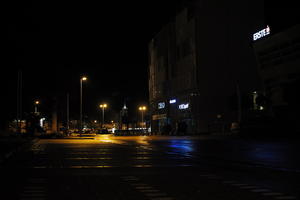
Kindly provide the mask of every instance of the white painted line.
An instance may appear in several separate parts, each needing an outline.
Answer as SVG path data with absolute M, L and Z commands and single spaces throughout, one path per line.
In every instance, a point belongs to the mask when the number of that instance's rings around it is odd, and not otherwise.
M 168 195 L 164 193 L 163 193 L 146 193 L 145 195 L 149 197 L 164 197 Z
M 223 181 L 223 183 L 227 184 L 236 183 L 236 181 Z
M 157 198 L 151 198 L 151 200 L 175 200 L 173 198 L 169 197 L 161 197 Z
M 139 183 L 131 183 L 132 186 L 147 186 L 147 184 Z
M 282 196 L 280 197 L 275 197 L 275 199 L 285 200 L 298 199 L 296 197 L 292 196 Z
M 268 193 L 264 193 L 261 195 L 268 196 L 281 196 L 284 194 L 282 193 L 270 192 Z
M 45 187 L 39 186 L 25 186 L 24 189 L 45 189 Z
M 247 184 L 232 184 L 232 186 L 250 186 Z
M 270 192 L 270 190 L 266 189 L 253 189 L 255 190 L 251 190 L 251 192 L 258 192 L 256 193 L 261 192 Z
M 205 174 L 207 175 L 198 175 L 204 177 L 214 176 L 216 175 Z
M 159 190 L 153 189 L 149 189 L 145 190 L 140 190 L 140 192 L 145 193 L 150 193 L 159 192 Z
M 44 190 L 26 190 L 23 192 L 28 193 L 43 193 L 46 191 Z
M 244 187 L 240 187 L 240 189 L 257 189 L 259 187 L 255 186 L 242 186 Z
M 122 179 L 133 178 L 137 178 L 133 176 L 126 176 L 121 178 L 124 178 Z
M 20 196 L 25 197 L 43 197 L 46 195 L 43 193 L 37 193 L 33 194 L 33 193 L 28 194 L 24 194 L 24 193 Z
M 140 179 L 122 179 L 125 181 L 138 181 Z
M 19 200 L 45 200 L 45 198 L 39 197 L 41 198 L 37 198 L 33 197 L 35 198 L 29 197 L 24 197 L 23 199 L 23 197 Z
M 138 186 L 140 187 L 135 187 L 135 188 L 140 190 L 141 188 L 141 190 L 146 189 L 154 189 L 150 186 Z

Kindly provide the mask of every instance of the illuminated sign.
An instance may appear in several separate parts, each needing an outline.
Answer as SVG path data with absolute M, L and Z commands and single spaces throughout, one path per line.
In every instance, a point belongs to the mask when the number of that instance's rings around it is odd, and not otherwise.
M 165 108 L 165 102 L 162 102 L 158 103 L 158 109 L 162 109 Z
M 270 29 L 268 25 L 266 28 L 260 31 L 253 34 L 253 41 L 255 41 L 266 36 L 270 34 Z
M 179 107 L 180 110 L 188 109 L 189 107 L 189 103 L 185 104 L 180 104 Z
M 172 99 L 168 102 L 171 104 L 172 104 L 176 103 L 176 99 Z

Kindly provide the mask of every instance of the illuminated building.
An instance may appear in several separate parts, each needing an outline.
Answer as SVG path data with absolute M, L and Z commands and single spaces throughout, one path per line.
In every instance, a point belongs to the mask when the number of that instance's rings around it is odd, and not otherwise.
M 237 121 L 237 111 L 230 108 L 230 98 L 237 93 L 237 88 L 240 88 L 240 93 L 247 93 L 261 89 L 261 82 L 257 70 L 257 66 L 254 53 L 251 45 L 254 32 L 265 26 L 263 14 L 264 14 L 263 1 L 234 1 L 200 0 L 185 6 L 170 23 L 164 26 L 161 30 L 151 41 L 149 45 L 149 86 L 150 110 L 152 117 L 151 130 L 155 133 L 162 133 L 167 123 L 174 129 L 181 122 L 185 122 L 188 134 L 194 134 L 207 133 L 214 122 L 221 119 L 227 124 Z
M 256 41 L 253 44 L 259 66 L 260 73 L 263 80 L 264 90 L 271 103 L 273 115 L 279 119 L 281 124 L 288 123 L 288 127 L 294 126 L 300 123 L 299 119 L 300 105 L 299 106 L 300 99 L 298 94 L 300 90 L 300 25 L 295 25 L 283 31 Z

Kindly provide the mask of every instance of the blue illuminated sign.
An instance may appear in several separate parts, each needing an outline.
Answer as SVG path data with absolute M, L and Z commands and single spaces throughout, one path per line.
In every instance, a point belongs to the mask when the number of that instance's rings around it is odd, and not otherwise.
M 168 102 L 171 104 L 172 104 L 176 103 L 176 99 L 172 99 Z

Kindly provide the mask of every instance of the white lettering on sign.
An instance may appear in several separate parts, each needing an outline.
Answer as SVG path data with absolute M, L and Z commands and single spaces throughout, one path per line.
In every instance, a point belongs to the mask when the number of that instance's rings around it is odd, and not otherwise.
M 164 102 L 160 102 L 159 104 L 158 102 L 158 109 L 161 109 L 165 108 L 165 103 Z
M 253 41 L 255 41 L 270 34 L 270 29 L 268 25 L 266 28 L 260 31 L 253 34 Z
M 172 104 L 176 103 L 176 99 L 172 99 L 168 102 L 171 104 Z
M 189 103 L 185 104 L 180 104 L 179 107 L 180 110 L 187 109 L 189 108 Z

